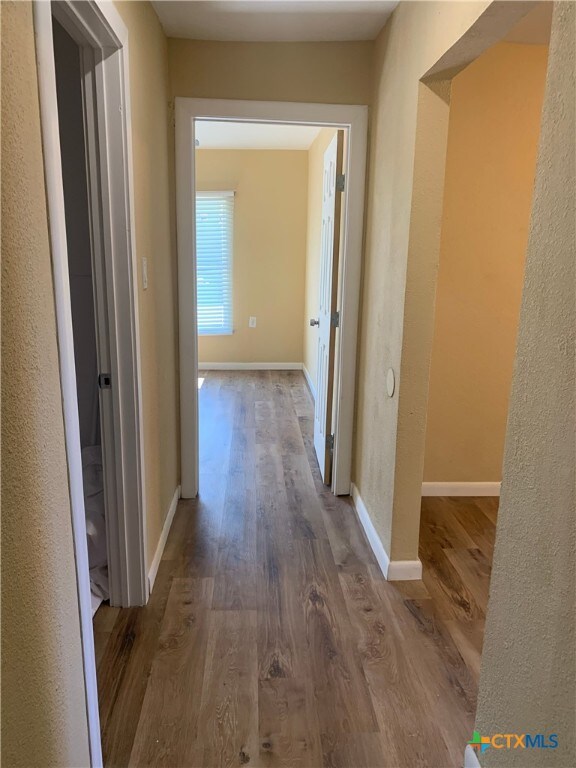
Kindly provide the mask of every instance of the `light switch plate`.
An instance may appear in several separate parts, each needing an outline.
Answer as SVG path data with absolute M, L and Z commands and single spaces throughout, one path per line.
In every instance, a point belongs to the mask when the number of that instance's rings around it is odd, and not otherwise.
M 257 324 L 257 320 L 256 317 L 252 316 L 249 319 L 249 327 L 251 328 L 255 328 Z

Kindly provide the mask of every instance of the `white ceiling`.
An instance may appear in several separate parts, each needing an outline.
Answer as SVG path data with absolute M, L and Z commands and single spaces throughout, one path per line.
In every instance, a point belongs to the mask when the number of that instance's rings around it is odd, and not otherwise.
M 254 42 L 259 41 L 283 42 L 300 41 L 330 41 L 373 40 L 399 2 L 376 0 L 325 0 L 320 2 L 296 0 L 205 0 L 199 2 L 195 0 L 153 0 L 153 4 L 166 34 L 171 37 L 205 40 Z
M 196 138 L 199 142 L 198 149 L 265 149 L 288 150 L 308 150 L 321 129 L 316 126 L 288 125 L 214 121 L 196 121 L 195 126 Z

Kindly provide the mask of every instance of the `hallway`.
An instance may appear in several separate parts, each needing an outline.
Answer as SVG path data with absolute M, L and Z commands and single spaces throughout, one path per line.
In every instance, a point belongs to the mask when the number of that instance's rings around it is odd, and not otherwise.
M 205 372 L 200 391 L 201 427 L 201 490 L 199 499 L 179 504 L 149 604 L 145 608 L 115 609 L 104 605 L 94 617 L 103 749 L 106 766 L 322 766 L 460 766 L 463 747 L 472 734 L 497 503 L 492 499 L 426 499 L 423 507 L 421 553 L 424 567 L 424 582 L 389 583 L 383 579 L 348 498 L 335 498 L 321 483 L 312 445 L 313 404 L 301 372 Z

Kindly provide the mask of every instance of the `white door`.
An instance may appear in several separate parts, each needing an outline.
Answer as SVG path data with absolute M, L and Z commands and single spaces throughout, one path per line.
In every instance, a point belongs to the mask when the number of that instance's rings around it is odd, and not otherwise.
M 335 339 L 337 323 L 336 319 L 338 278 L 338 263 L 340 232 L 341 192 L 337 182 L 342 173 L 343 143 L 343 131 L 338 131 L 324 153 L 322 215 L 319 300 L 318 317 L 310 319 L 310 324 L 317 326 L 318 335 L 317 348 L 317 379 L 314 424 L 314 445 L 324 483 L 329 485 L 331 481 L 332 455 L 332 398 L 333 392 Z

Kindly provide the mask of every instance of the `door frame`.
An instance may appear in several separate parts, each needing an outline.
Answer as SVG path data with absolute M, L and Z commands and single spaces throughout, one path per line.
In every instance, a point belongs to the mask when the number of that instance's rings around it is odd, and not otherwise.
M 337 495 L 350 495 L 357 354 L 357 339 L 364 223 L 364 207 L 367 146 L 368 107 L 363 105 L 343 105 L 310 103 L 203 99 L 175 97 L 176 130 L 176 173 L 179 311 L 181 437 L 181 468 L 182 498 L 193 498 L 198 494 L 199 480 L 198 408 L 198 354 L 196 308 L 195 176 L 195 120 L 212 120 L 314 125 L 347 130 L 346 185 L 343 207 L 343 234 L 338 277 L 340 325 L 336 340 L 333 406 L 334 452 L 331 489 Z
M 106 420 L 112 439 L 103 447 L 106 476 L 106 507 L 111 603 L 124 606 L 146 604 L 148 596 L 145 513 L 145 497 L 139 325 L 134 234 L 132 147 L 129 82 L 128 32 L 114 4 L 100 0 L 61 0 L 55 3 L 35 1 L 33 7 L 41 121 L 64 423 L 77 584 L 91 765 L 102 766 L 102 760 L 85 513 L 65 217 L 52 26 L 53 15 L 84 51 L 85 121 L 94 116 L 93 131 L 87 130 L 86 145 L 93 245 L 101 251 L 104 286 L 95 285 L 98 335 L 107 337 L 112 388 L 100 398 L 102 426 Z

